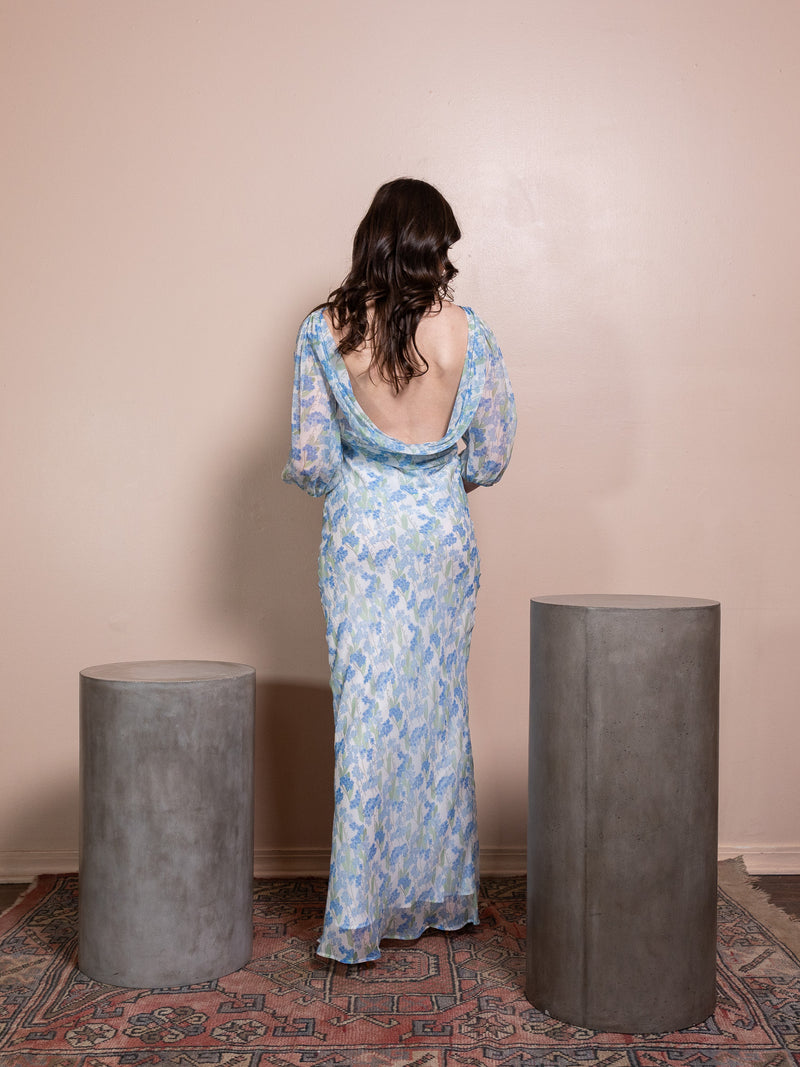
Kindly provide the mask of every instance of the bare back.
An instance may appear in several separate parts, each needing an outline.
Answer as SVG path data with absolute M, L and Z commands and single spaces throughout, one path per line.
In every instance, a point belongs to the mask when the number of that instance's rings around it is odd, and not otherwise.
M 370 370 L 372 350 L 367 346 L 343 357 L 357 402 L 374 424 L 387 435 L 409 444 L 437 441 L 446 433 L 462 374 L 468 343 L 468 322 L 464 309 L 446 300 L 440 310 L 432 309 L 422 319 L 416 332 L 416 345 L 430 367 L 427 372 L 414 378 L 397 394 L 375 369 Z M 338 341 L 341 335 L 333 328 L 327 311 L 326 320 L 333 336 Z

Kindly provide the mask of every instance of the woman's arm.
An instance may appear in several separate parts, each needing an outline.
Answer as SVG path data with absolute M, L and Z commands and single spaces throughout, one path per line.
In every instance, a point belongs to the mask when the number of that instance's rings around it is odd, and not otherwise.
M 301 327 L 296 345 L 292 414 L 291 454 L 282 474 L 283 481 L 295 484 L 313 497 L 326 495 L 339 480 L 342 457 L 341 444 L 336 416 L 336 404 L 314 352 L 314 331 L 309 316 Z

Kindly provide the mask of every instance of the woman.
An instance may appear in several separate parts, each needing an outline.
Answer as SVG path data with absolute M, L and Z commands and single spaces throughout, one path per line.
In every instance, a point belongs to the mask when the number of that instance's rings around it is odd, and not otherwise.
M 468 724 L 466 671 L 479 577 L 479 560 L 465 492 L 498 481 L 510 458 L 516 421 L 513 397 L 496 339 L 474 312 L 451 303 L 449 286 L 456 273 L 447 253 L 461 235 L 451 209 L 440 193 L 426 182 L 404 178 L 382 185 L 355 235 L 351 270 L 340 287 L 300 327 L 295 358 L 291 457 L 282 475 L 313 496 L 325 495 L 319 578 L 326 623 L 335 717 L 335 809 L 327 908 L 318 953 L 349 964 L 378 959 L 381 938 L 416 939 L 427 926 L 452 931 L 477 920 L 478 851 L 472 757 Z

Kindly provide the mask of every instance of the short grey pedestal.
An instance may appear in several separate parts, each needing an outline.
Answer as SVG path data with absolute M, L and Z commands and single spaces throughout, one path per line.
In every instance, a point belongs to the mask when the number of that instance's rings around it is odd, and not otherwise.
M 88 668 L 80 673 L 81 837 L 79 891 L 79 967 L 92 978 L 113 985 L 148 988 L 185 985 L 209 980 L 237 970 L 250 960 L 252 944 L 254 669 L 241 664 L 201 661 L 164 661 L 112 664 Z
M 716 601 L 646 596 L 536 597 L 531 603 L 531 680 L 529 777 L 527 997 L 536 1007 L 565 1022 L 593 1029 L 626 1033 L 665 1032 L 696 1025 L 714 1013 L 715 993 L 719 651 L 720 607 Z

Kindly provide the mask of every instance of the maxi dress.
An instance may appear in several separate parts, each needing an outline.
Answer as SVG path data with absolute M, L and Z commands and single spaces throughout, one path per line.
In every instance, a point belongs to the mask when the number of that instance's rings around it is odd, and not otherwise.
M 472 751 L 468 726 L 467 663 L 481 568 L 463 482 L 487 485 L 499 480 L 510 458 L 516 424 L 514 400 L 501 352 L 489 328 L 467 307 L 469 330 L 465 364 L 447 431 L 438 442 L 407 444 L 380 431 L 356 401 L 345 364 L 322 311 L 313 312 L 300 327 L 295 356 L 291 455 L 282 477 L 314 496 L 325 496 L 318 582 L 325 616 L 335 720 L 335 806 L 327 905 L 317 954 L 350 964 L 378 959 L 381 938 L 416 939 L 428 926 L 450 931 L 477 921 L 478 847 Z

